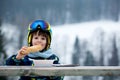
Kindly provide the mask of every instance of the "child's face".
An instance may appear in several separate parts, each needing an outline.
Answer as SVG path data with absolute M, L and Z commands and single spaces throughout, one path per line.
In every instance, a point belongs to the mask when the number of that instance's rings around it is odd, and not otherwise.
M 32 43 L 33 47 L 35 45 L 41 45 L 42 49 L 44 49 L 45 48 L 47 43 L 47 39 L 44 35 L 40 34 L 39 33 L 38 31 L 36 34 L 33 34 Z

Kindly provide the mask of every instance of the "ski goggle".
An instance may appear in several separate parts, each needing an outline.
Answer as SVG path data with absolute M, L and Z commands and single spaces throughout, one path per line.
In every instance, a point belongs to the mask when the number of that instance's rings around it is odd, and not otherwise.
M 43 29 L 41 30 L 49 31 L 50 30 L 50 26 L 49 23 L 46 22 L 42 20 L 37 20 L 33 22 L 28 28 L 29 31 L 34 31 L 38 29 Z

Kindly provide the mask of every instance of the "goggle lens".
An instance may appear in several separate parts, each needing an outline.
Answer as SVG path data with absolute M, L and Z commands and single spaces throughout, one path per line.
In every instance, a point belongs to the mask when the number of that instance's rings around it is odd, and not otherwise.
M 50 30 L 50 25 L 48 23 L 41 20 L 36 20 L 38 21 L 33 22 L 28 29 L 28 30 L 33 31 L 40 28 L 40 29 L 45 30 Z

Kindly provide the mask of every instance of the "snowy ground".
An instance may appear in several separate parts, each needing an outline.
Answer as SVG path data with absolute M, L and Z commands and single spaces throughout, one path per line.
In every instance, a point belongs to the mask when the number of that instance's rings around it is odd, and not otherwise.
M 62 25 L 54 27 L 52 27 L 53 31 L 53 35 L 52 46 L 54 50 L 55 52 L 56 50 L 56 54 L 57 52 L 59 56 L 61 56 L 63 64 L 64 63 L 71 63 L 71 61 L 69 60 L 65 60 L 66 58 L 69 59 L 71 58 L 72 50 L 73 50 L 73 46 L 76 36 L 78 36 L 80 40 L 84 40 L 82 41 L 87 40 L 89 42 L 94 43 L 91 45 L 95 45 L 93 44 L 97 43 L 97 40 L 93 39 L 96 37 L 94 36 L 100 35 L 98 34 L 102 31 L 104 31 L 106 36 L 108 37 L 110 35 L 114 33 L 117 34 L 118 38 L 120 37 L 120 23 L 116 22 L 108 21 L 98 21 L 96 22 L 88 22 L 82 23 L 70 24 Z M 95 54 L 93 55 L 99 56 L 99 54 Z M 94 40 L 95 42 L 92 41 Z
M 95 59 L 99 59 L 100 54 L 99 53 L 97 47 L 98 49 L 99 41 L 98 42 L 100 33 L 104 32 L 105 33 L 104 40 L 105 47 L 107 47 L 106 50 L 107 51 L 110 45 L 111 44 L 107 44 L 111 38 L 111 37 L 114 33 L 117 37 L 117 47 L 120 48 L 120 24 L 119 22 L 105 21 L 96 21 L 92 22 L 86 22 L 82 23 L 70 24 L 61 25 L 54 27 L 52 26 L 53 35 L 51 47 L 55 53 L 59 56 L 61 64 L 62 63 L 68 64 L 71 63 L 71 59 L 73 50 L 73 46 L 75 41 L 76 36 L 77 37 L 79 38 L 81 42 L 87 41 L 90 44 L 88 45 L 87 45 L 90 50 L 93 51 L 93 55 L 97 58 Z M 18 49 L 18 45 L 20 32 L 16 26 L 15 25 L 7 24 L 3 24 L 2 27 L 2 32 L 5 33 L 5 36 L 7 40 L 5 48 L 8 55 L 9 56 L 13 55 L 11 54 L 16 54 L 16 53 Z M 107 59 L 111 57 L 111 54 L 104 54 L 108 56 L 105 57 L 105 62 L 106 66 L 108 64 Z M 66 77 L 65 80 L 69 80 L 70 77 Z M 84 59 L 82 60 L 80 61 L 84 61 Z M 81 65 L 83 65 L 82 62 L 81 63 Z M 85 58 L 84 55 L 83 58 Z M 26 35 L 25 38 L 26 40 Z M 120 51 L 118 52 L 120 53 Z M 120 56 L 120 54 L 118 55 Z

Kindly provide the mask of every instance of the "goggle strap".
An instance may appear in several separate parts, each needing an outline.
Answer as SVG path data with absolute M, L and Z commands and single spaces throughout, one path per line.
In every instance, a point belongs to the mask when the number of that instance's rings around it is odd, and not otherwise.
M 28 44 L 30 44 L 31 41 L 31 34 L 29 33 L 29 36 L 28 36 Z M 29 45 L 29 46 L 31 46 Z

